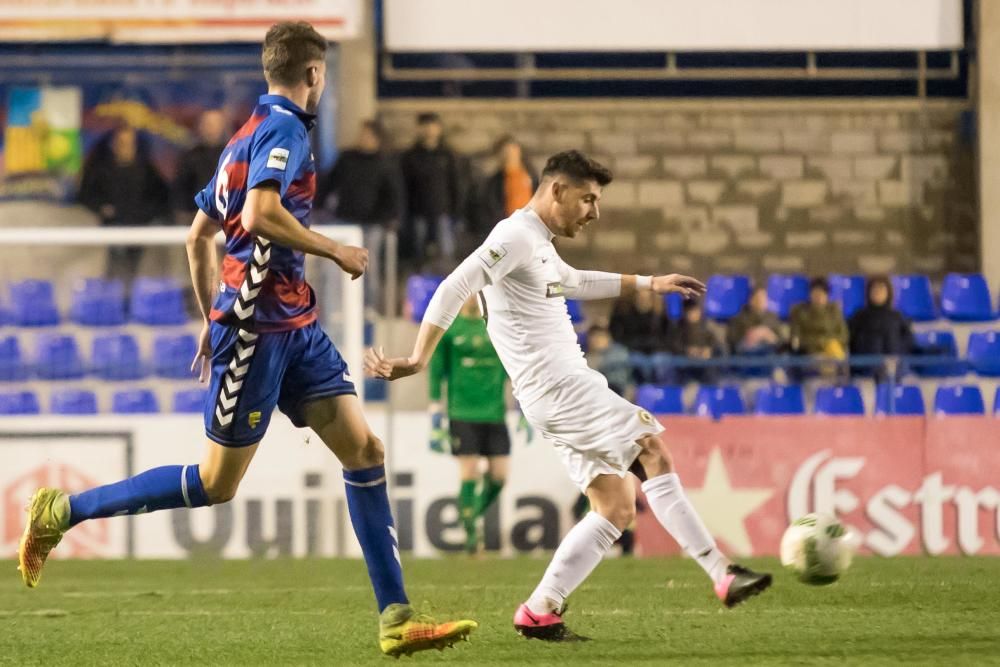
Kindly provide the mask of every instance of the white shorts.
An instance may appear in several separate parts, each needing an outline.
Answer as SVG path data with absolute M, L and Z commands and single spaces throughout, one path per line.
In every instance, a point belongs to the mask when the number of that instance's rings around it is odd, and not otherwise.
M 567 467 L 571 480 L 584 492 L 598 475 L 611 473 L 623 478 L 642 450 L 637 441 L 646 435 L 661 433 L 665 429 L 650 413 L 629 402 L 609 389 L 607 379 L 595 370 L 587 369 L 568 377 L 530 405 L 521 407 L 528 422 L 539 432 L 552 442 Z

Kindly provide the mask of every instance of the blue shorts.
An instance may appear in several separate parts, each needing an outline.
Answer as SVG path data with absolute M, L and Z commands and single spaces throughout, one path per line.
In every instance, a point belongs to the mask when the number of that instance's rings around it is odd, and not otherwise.
M 302 405 L 319 398 L 356 393 L 345 361 L 317 322 L 291 331 L 258 334 L 212 322 L 211 327 L 212 356 L 210 385 L 204 411 L 207 438 L 225 446 L 236 447 L 248 446 L 261 440 L 267 429 L 273 409 L 277 406 L 298 427 L 305 426 L 301 411 Z

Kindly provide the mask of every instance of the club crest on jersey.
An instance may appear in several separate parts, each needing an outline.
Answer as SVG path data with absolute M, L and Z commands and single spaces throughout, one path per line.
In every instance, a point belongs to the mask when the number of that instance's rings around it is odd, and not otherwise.
M 487 268 L 492 268 L 507 255 L 507 251 L 502 245 L 496 244 L 488 247 L 479 254 L 479 258 L 483 261 Z
M 553 282 L 547 284 L 546 289 L 546 297 L 548 298 L 559 297 L 564 296 L 564 285 L 560 282 Z
M 287 166 L 289 155 L 289 150 L 275 147 L 271 150 L 266 165 L 267 168 L 272 168 L 281 170 L 285 170 Z
M 639 409 L 639 418 L 641 422 L 647 425 L 653 425 L 654 419 L 652 415 L 647 411 L 643 409 Z

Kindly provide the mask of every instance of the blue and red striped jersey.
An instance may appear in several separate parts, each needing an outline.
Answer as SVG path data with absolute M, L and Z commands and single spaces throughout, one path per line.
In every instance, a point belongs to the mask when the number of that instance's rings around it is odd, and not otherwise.
M 260 332 L 286 331 L 306 326 L 316 320 L 316 301 L 314 293 L 304 276 L 304 254 L 269 242 L 246 231 L 242 225 L 241 217 L 248 190 L 267 182 L 273 182 L 279 187 L 282 205 L 304 226 L 308 227 L 316 186 L 316 175 L 308 134 L 316 118 L 281 95 L 262 95 L 249 119 L 230 140 L 221 155 L 215 176 L 195 198 L 196 205 L 205 213 L 220 222 L 226 237 L 226 254 L 222 264 L 220 290 L 211 312 L 212 320 Z

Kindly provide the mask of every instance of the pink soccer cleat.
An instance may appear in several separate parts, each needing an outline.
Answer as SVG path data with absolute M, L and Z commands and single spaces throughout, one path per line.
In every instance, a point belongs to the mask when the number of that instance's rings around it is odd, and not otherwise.
M 727 568 L 726 574 L 720 582 L 715 585 L 715 593 L 728 609 L 760 593 L 769 588 L 772 582 L 772 576 L 768 573 L 757 573 L 745 567 L 735 564 L 730 564 Z
M 546 614 L 539 615 L 532 612 L 526 604 L 522 604 L 517 610 L 514 617 L 514 627 L 518 633 L 527 638 L 536 638 L 544 641 L 561 642 L 589 641 L 589 638 L 577 634 L 567 628 L 562 618 L 566 610 L 565 605 L 559 610 Z

